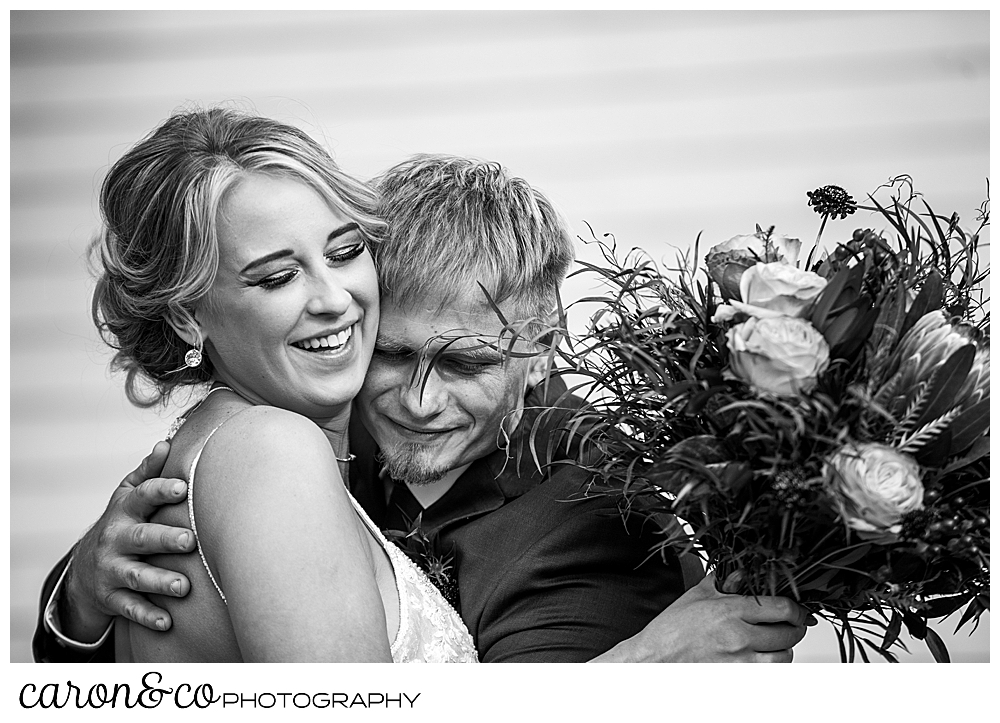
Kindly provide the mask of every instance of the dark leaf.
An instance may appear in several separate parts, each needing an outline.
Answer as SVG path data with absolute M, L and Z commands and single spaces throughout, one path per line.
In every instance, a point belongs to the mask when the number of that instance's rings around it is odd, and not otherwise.
M 969 605 L 964 612 L 955 630 L 955 634 L 966 624 L 973 620 L 978 620 L 981 615 L 989 609 L 989 604 L 988 595 L 980 595 L 971 601 Z M 987 598 L 984 602 L 979 599 L 983 597 Z
M 897 640 L 901 631 L 902 623 L 902 617 L 897 610 L 893 610 L 892 614 L 892 618 L 887 628 L 879 650 L 883 652 L 889 649 L 892 644 Z
M 828 316 L 836 304 L 841 294 L 847 286 L 851 270 L 846 267 L 836 273 L 820 294 L 810 315 L 810 320 L 815 327 L 821 331 L 826 326 Z
M 927 313 L 940 308 L 942 299 L 942 282 L 941 277 L 937 270 L 932 268 L 921 289 L 914 300 L 905 318 L 900 333 L 902 337 L 918 320 Z
M 905 316 L 906 291 L 904 285 L 900 284 L 896 288 L 892 296 L 883 301 L 879 315 L 873 328 L 873 332 L 869 340 L 872 352 L 872 368 L 882 371 L 881 367 L 894 349 L 899 338 L 899 329 Z M 881 375 L 873 381 L 882 382 Z
M 704 464 L 708 464 L 728 461 L 730 457 L 727 453 L 724 445 L 717 437 L 710 435 L 698 435 L 683 440 L 670 448 L 671 455 L 692 457 Z
M 951 454 L 963 452 L 971 444 L 975 450 L 984 438 L 987 442 L 987 453 L 988 451 L 988 437 L 981 436 L 989 427 L 989 396 L 962 412 L 949 426 L 951 433 Z
M 833 358 L 853 359 L 857 353 L 870 337 L 878 316 L 878 310 L 871 306 L 871 300 L 867 300 L 868 307 L 854 325 L 850 335 L 839 345 L 830 351 Z
M 753 480 L 753 472 L 745 463 L 730 463 L 726 464 L 721 474 L 719 475 L 721 488 L 733 496 L 738 496 L 747 486 Z
M 984 456 L 990 453 L 990 436 L 986 435 L 978 439 L 968 451 L 966 454 L 952 461 L 939 472 L 941 476 L 947 475 L 963 468 L 982 458 Z M 953 442 L 951 446 L 955 446 Z
M 897 656 L 892 652 L 888 650 L 884 650 L 877 646 L 873 642 L 863 639 L 860 640 L 865 643 L 876 652 L 880 654 L 888 663 L 898 663 L 899 661 Z
M 857 650 L 860 655 L 862 659 L 865 663 L 871 663 L 865 650 L 865 644 L 870 644 L 866 639 L 859 637 L 857 639 L 858 643 Z
M 841 662 L 844 663 L 848 662 L 847 652 L 844 643 L 844 639 L 846 628 L 838 628 L 836 631 Z
M 832 556 L 825 561 L 830 565 L 835 565 L 841 568 L 850 566 L 857 562 L 870 552 L 873 546 L 872 544 L 864 543 L 853 549 L 844 550 L 844 554 L 839 557 Z
M 950 657 L 944 642 L 936 632 L 932 628 L 927 628 L 925 641 L 936 662 L 941 663 L 950 663 Z
M 857 308 L 848 308 L 834 318 L 832 322 L 827 325 L 823 332 L 824 337 L 832 350 L 837 345 L 841 343 L 848 335 L 854 323 L 860 312 Z
M 910 611 L 903 611 L 903 622 L 911 636 L 916 639 L 920 640 L 924 640 L 927 634 L 928 627 L 925 619 Z
M 893 558 L 890 577 L 890 581 L 901 583 L 911 579 L 917 579 L 926 566 L 924 559 L 918 555 L 906 552 L 903 552 Z
M 490 293 L 482 283 L 477 281 L 477 283 L 485 296 L 489 304 L 500 321 L 506 327 L 509 323 Z
M 822 590 L 826 590 L 832 580 L 840 571 L 837 567 L 832 569 L 827 569 L 817 576 L 811 579 L 807 576 L 800 575 L 797 580 L 797 585 L 801 591 Z M 821 570 L 818 566 L 816 569 Z
M 724 386 L 713 386 L 692 396 L 684 410 L 684 414 L 694 415 L 699 414 L 712 397 L 719 393 L 727 391 L 728 387 Z
M 931 378 L 930 387 L 923 410 L 920 416 L 914 423 L 913 428 L 916 429 L 936 419 L 949 411 L 954 403 L 957 395 L 965 381 L 972 366 L 976 350 L 974 345 L 968 344 L 954 351 L 948 358 L 937 370 Z
M 946 429 L 925 443 L 917 450 L 913 454 L 915 460 L 921 465 L 925 467 L 940 467 L 947 461 L 952 444 L 951 433 L 949 429 Z

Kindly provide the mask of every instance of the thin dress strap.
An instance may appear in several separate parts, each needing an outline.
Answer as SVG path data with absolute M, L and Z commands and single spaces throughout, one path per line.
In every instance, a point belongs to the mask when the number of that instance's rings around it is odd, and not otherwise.
M 408 557 L 395 545 L 387 540 L 380 530 L 369 517 L 364 509 L 351 493 L 347 491 L 348 496 L 357 514 L 372 535 L 385 551 L 392 569 L 398 601 L 398 622 L 396 634 L 390 644 L 391 655 L 395 659 L 405 637 L 408 633 L 409 623 L 408 615 L 409 611 L 405 586 L 404 573 L 400 566 L 410 562 Z
M 196 454 L 189 469 L 188 480 L 187 503 L 189 519 L 192 531 L 195 537 L 198 553 L 211 581 L 225 604 L 228 604 L 224 593 L 213 574 L 207 562 L 198 533 L 195 519 L 193 495 L 194 493 L 195 471 L 201 456 L 208 442 L 212 437 L 222 426 L 239 412 L 237 412 L 225 419 L 209 433 Z

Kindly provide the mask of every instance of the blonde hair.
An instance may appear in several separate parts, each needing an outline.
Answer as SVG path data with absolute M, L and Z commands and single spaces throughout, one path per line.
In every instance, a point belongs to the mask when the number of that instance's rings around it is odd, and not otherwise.
M 92 259 L 99 272 L 92 304 L 92 317 L 104 341 L 117 350 L 111 368 L 126 372 L 125 391 L 131 403 L 144 408 L 165 402 L 177 387 L 207 382 L 214 371 L 206 354 L 200 367 L 185 368 L 184 357 L 189 348 L 166 320 L 193 321 L 194 305 L 207 294 L 215 279 L 219 262 L 216 219 L 228 191 L 242 178 L 253 173 L 295 178 L 313 188 L 337 211 L 358 224 L 364 237 L 372 244 L 382 235 L 385 226 L 378 218 L 376 197 L 369 187 L 340 170 L 327 151 L 304 132 L 286 124 L 222 107 L 175 114 L 131 149 L 108 171 L 99 196 L 103 227 L 91 245 Z
M 422 154 L 396 165 L 373 181 L 381 199 L 378 213 L 388 226 L 385 239 L 374 249 L 383 296 L 401 305 L 427 294 L 429 289 L 441 293 L 443 306 L 470 289 L 478 293 L 477 281 L 497 304 L 507 303 L 517 321 L 528 321 L 527 329 L 537 329 L 556 307 L 558 291 L 575 256 L 572 239 L 559 213 L 545 196 L 522 179 L 511 175 L 501 165 L 453 156 Z

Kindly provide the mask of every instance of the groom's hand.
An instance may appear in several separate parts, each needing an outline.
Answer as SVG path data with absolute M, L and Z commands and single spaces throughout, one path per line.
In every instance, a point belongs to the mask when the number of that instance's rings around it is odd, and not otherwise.
M 159 553 L 187 553 L 196 547 L 191 530 L 147 522 L 159 507 L 183 501 L 186 495 L 186 485 L 182 480 L 158 478 L 169 452 L 169 443 L 159 442 L 136 470 L 128 474 L 115 491 L 103 515 L 76 546 L 59 603 L 59 620 L 63 633 L 71 638 L 85 642 L 100 636 L 112 616 L 120 615 L 153 630 L 167 630 L 171 624 L 170 615 L 139 593 L 155 593 L 177 597 L 185 596 L 191 587 L 187 578 L 179 573 L 154 567 L 142 561 L 142 556 Z
M 714 576 L 710 575 L 689 590 L 655 618 L 641 632 L 599 657 L 594 662 L 792 662 L 792 647 L 804 638 L 807 628 L 817 622 L 807 610 L 788 598 L 764 596 L 756 597 L 721 593 L 716 590 Z M 725 587 L 731 588 L 733 580 L 727 579 Z

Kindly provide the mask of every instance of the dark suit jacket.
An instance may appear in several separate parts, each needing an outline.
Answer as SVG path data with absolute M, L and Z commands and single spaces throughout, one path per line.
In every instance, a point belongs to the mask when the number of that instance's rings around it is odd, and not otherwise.
M 701 571 L 697 561 L 685 561 L 684 570 L 676 557 L 649 556 L 657 538 L 638 515 L 624 521 L 613 496 L 584 496 L 586 474 L 571 464 L 551 466 L 540 472 L 527 446 L 532 441 L 541 459 L 566 417 L 562 413 L 541 413 L 549 405 L 541 392 L 528 395 L 524 417 L 511 441 L 511 454 L 500 450 L 473 463 L 448 492 L 423 512 L 422 527 L 428 534 L 437 533 L 442 548 L 452 548 L 460 598 L 460 613 L 469 628 L 483 662 L 520 661 L 572 662 L 589 660 L 636 633 L 685 590 L 685 571 L 690 586 Z M 359 424 L 352 428 L 352 448 L 359 457 L 351 467 L 352 492 L 376 523 L 381 525 L 386 513 L 385 493 L 377 474 L 374 442 Z M 113 661 L 113 645 L 109 642 L 94 656 L 63 649 L 45 629 L 40 617 L 33 644 L 36 662 Z M 559 406 L 577 407 L 579 399 L 564 396 L 565 385 L 553 380 L 547 394 L 549 401 L 561 396 Z M 48 577 L 42 596 L 43 607 L 66 559 Z

